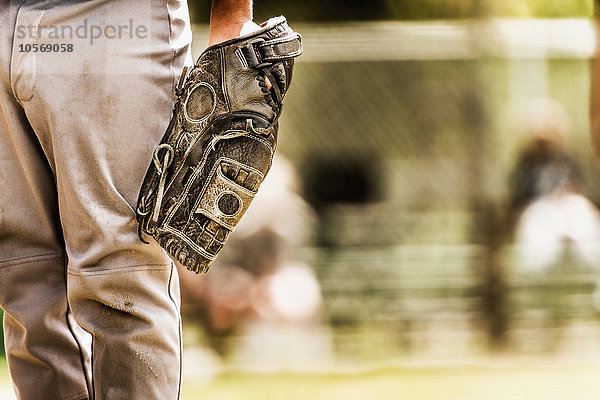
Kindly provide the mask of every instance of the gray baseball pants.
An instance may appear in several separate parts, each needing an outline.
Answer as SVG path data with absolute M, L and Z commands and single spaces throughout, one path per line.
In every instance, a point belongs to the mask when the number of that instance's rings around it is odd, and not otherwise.
M 174 100 L 173 93 L 183 65 L 190 62 L 191 33 L 185 0 L 83 0 L 47 1 L 0 0 L 0 305 L 4 310 L 4 332 L 9 369 L 18 399 L 162 399 L 178 399 L 181 385 L 181 348 L 178 277 L 172 262 L 156 244 L 144 245 L 138 240 L 135 212 L 138 191 L 153 153 L 168 125 Z

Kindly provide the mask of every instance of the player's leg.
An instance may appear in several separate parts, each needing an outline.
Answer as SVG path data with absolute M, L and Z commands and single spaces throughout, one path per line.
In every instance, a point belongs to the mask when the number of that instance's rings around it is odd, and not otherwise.
M 0 305 L 4 310 L 4 329 L 7 359 L 14 387 L 19 399 L 88 399 L 82 352 L 69 320 L 65 274 L 65 256 L 58 214 L 56 190 L 53 175 L 35 134 L 29 125 L 23 110 L 14 97 L 11 89 L 10 68 L 13 35 L 11 29 L 15 24 L 19 3 L 2 1 L 0 8 L 0 69 L 0 224 Z
M 74 44 L 63 52 L 26 53 L 13 65 L 20 74 L 16 87 L 35 132 L 43 132 L 41 141 L 56 176 L 60 216 L 68 257 L 68 295 L 73 314 L 80 325 L 93 335 L 92 353 L 93 391 L 96 399 L 174 399 L 178 397 L 181 372 L 181 350 L 178 279 L 171 262 L 156 244 L 144 245 L 138 240 L 134 209 L 139 189 L 153 149 L 159 142 L 169 122 L 173 100 L 173 91 L 184 63 L 191 38 L 186 6 L 178 1 L 127 0 L 118 2 L 93 1 L 83 2 L 65 2 L 50 8 L 30 6 L 30 14 L 22 23 L 58 28 L 58 36 L 42 31 L 39 41 L 53 45 Z M 79 35 L 71 40 L 61 38 L 62 32 L 79 29 Z

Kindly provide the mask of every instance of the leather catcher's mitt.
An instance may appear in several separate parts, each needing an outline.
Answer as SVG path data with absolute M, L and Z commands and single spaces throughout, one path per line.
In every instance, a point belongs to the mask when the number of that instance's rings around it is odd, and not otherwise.
M 137 213 L 140 239 L 144 242 L 143 233 L 150 235 L 179 262 L 197 273 L 206 272 L 230 233 L 241 219 L 270 168 L 277 140 L 278 128 L 277 121 L 282 109 L 282 101 L 290 85 L 294 58 L 302 53 L 301 36 L 290 29 L 284 17 L 276 17 L 262 24 L 260 30 L 207 48 L 190 71 L 183 71 L 176 93 L 178 97 L 170 124 L 160 144 L 155 150 L 138 198 Z

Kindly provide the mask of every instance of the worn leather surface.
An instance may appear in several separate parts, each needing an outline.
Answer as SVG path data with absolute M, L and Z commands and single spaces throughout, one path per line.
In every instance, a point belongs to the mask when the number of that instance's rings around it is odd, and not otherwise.
M 277 121 L 281 112 L 283 99 L 290 85 L 294 58 L 302 53 L 301 36 L 291 30 L 284 17 L 275 17 L 263 24 L 257 32 L 212 46 L 205 50 L 189 73 L 185 70 L 177 92 L 178 98 L 169 127 L 161 143 L 157 148 L 141 189 L 138 201 L 137 214 L 142 241 L 144 233 L 151 236 L 177 260 L 189 269 L 198 273 L 206 271 L 245 212 L 270 168 L 277 141 L 278 129 Z

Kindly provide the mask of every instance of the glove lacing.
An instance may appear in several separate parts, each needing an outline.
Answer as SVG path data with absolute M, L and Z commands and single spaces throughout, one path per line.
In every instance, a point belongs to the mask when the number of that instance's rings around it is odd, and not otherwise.
M 157 173 L 160 177 L 157 192 L 153 213 L 151 219 L 154 223 L 158 222 L 161 207 L 164 195 L 164 190 L 167 176 L 166 171 L 171 164 L 174 158 L 174 148 L 168 144 L 164 143 L 156 148 L 153 155 L 153 160 Z M 159 156 L 159 152 L 165 148 L 166 151 L 162 160 L 162 165 Z
M 159 218 L 163 200 L 167 175 L 166 171 L 172 164 L 174 157 L 174 150 L 172 146 L 164 142 L 154 150 L 153 156 L 153 160 L 159 179 L 156 195 L 156 200 L 152 209 L 151 221 L 156 224 Z M 216 151 L 216 146 L 219 141 L 232 139 L 250 134 L 261 135 L 265 135 L 269 133 L 269 128 L 255 128 L 251 119 L 246 119 L 246 130 L 226 130 L 223 134 L 214 136 L 209 145 L 212 150 Z M 148 215 L 150 212 L 146 204 L 147 198 L 145 197 L 138 208 L 137 213 L 142 216 Z M 166 150 L 161 160 L 161 150 Z
M 223 134 L 214 136 L 209 145 L 212 150 L 216 151 L 215 145 L 221 140 L 226 140 L 233 139 L 239 137 L 245 136 L 251 133 L 255 135 L 267 135 L 269 132 L 268 128 L 254 128 L 252 119 L 246 119 L 246 129 L 244 130 L 239 129 L 235 130 L 226 130 Z

